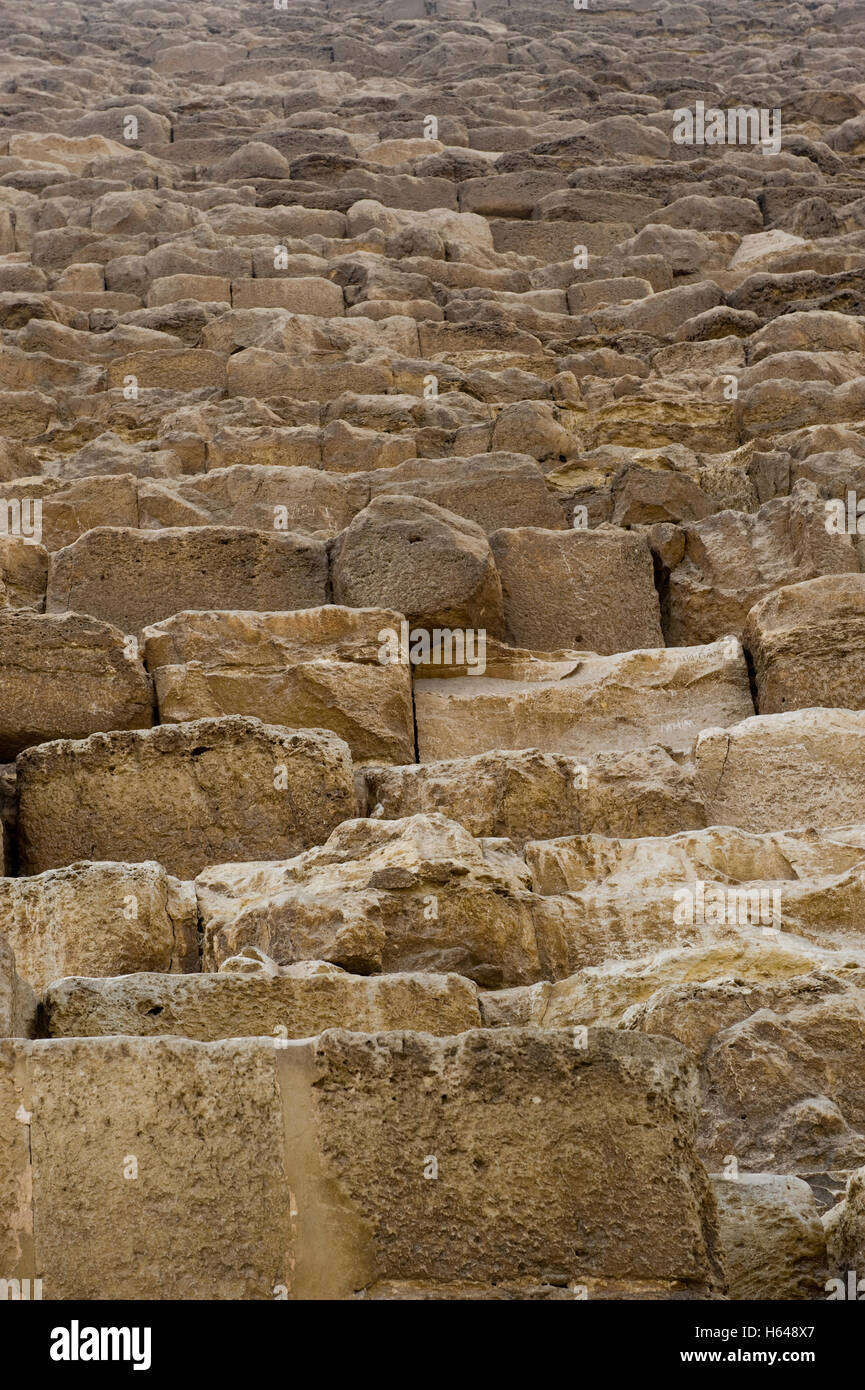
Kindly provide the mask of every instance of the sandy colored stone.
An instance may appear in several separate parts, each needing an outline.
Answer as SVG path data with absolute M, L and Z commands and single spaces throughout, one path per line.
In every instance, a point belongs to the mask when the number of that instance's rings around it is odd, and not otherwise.
M 699 647 L 642 651 L 609 656 L 580 652 L 560 652 L 531 661 L 518 651 L 492 665 L 489 661 L 485 675 L 415 680 L 415 701 L 419 754 L 422 762 L 469 756 L 496 749 L 532 748 L 574 756 L 582 761 L 599 752 L 627 752 L 657 743 L 676 752 L 689 749 L 701 728 L 737 723 L 753 711 L 744 657 L 739 643 L 732 639 Z
M 36 995 L 30 983 L 19 976 L 16 966 L 15 955 L 5 935 L 0 930 L 0 1037 L 32 1037 L 36 1022 L 37 1002 Z
M 826 575 L 860 570 L 853 537 L 827 533 L 825 509 L 814 484 L 799 482 L 793 496 L 772 499 L 753 513 L 721 511 L 700 521 L 685 523 L 680 532 L 684 545 L 674 563 L 668 564 L 662 546 L 657 552 L 664 567 L 660 591 L 663 623 L 668 644 L 683 645 L 709 641 L 729 633 L 741 636 L 749 610 L 766 595 L 782 587 Z
M 147 731 L 96 734 L 82 741 L 61 740 L 24 751 L 18 758 L 19 812 L 19 850 L 23 872 L 32 874 L 84 859 L 158 860 L 168 872 L 189 878 L 207 864 L 267 854 L 287 855 L 324 840 L 338 823 L 354 813 L 355 803 L 350 752 L 343 740 L 325 730 L 297 730 L 264 724 L 253 718 L 230 716 L 161 726 Z
M 0 610 L 0 759 L 10 761 L 27 746 L 61 738 L 83 738 L 92 732 L 132 728 L 149 728 L 155 719 L 152 684 L 144 669 L 136 647 L 130 647 L 119 630 L 96 619 L 77 614 L 39 614 L 21 610 Z
M 267 723 L 329 729 L 347 741 L 356 762 L 375 760 L 405 762 L 415 757 L 410 669 L 397 663 L 381 664 L 381 630 L 400 629 L 401 615 L 381 609 L 352 609 L 332 605 L 293 612 L 262 614 L 236 611 L 180 613 L 144 631 L 146 663 L 155 681 L 160 721 L 166 723 L 231 714 L 256 716 Z
M 812 827 L 819 829 L 840 825 L 865 823 L 865 772 L 862 765 L 865 748 L 865 712 L 817 708 L 750 717 L 728 729 L 707 729 L 698 736 L 693 750 L 697 784 L 704 799 L 710 824 L 734 825 L 757 833 L 784 827 Z
M 408 1028 L 443 1036 L 481 1026 L 476 987 L 462 976 L 412 972 L 366 977 L 352 975 L 327 962 L 311 961 L 280 967 L 252 947 L 245 954 L 225 961 L 218 974 L 174 975 L 136 973 L 113 979 L 70 978 L 56 981 L 44 994 L 48 1037 L 173 1034 L 203 1041 L 260 1035 L 294 1038 L 310 1037 L 335 1026 L 366 1033 Z
M 620 839 L 592 835 L 526 843 L 525 854 L 535 892 L 551 895 L 561 908 L 570 970 L 616 958 L 640 957 L 652 951 L 768 937 L 799 940 L 823 947 L 855 949 L 859 943 L 859 923 L 865 902 L 865 829 L 859 826 L 821 834 L 812 831 L 782 832 L 757 836 L 725 825 L 660 838 Z
M 6 534 L 0 536 L 0 609 L 27 609 L 37 612 L 44 611 L 49 567 L 49 557 L 46 548 L 18 536 Z
M 585 649 L 603 654 L 663 646 L 657 593 L 654 587 L 651 551 L 643 537 L 620 530 L 552 532 L 530 526 L 498 531 L 489 539 L 502 585 L 506 640 L 515 646 L 546 651 Z
M 242 439 L 228 457 L 243 456 L 243 462 L 221 468 L 213 467 L 205 474 L 181 478 L 142 480 L 139 484 L 140 527 L 154 529 L 210 526 L 255 528 L 272 535 L 307 533 L 324 539 L 337 535 L 367 503 L 369 490 L 363 478 L 335 477 L 314 468 L 259 464 L 250 462 L 250 442 Z M 275 441 L 278 455 L 280 441 Z
M 456 972 L 486 987 L 530 983 L 552 971 L 560 973 L 558 936 L 547 922 L 544 901 L 529 891 L 527 867 L 507 840 L 475 840 L 464 828 L 437 813 L 392 821 L 377 819 L 345 821 L 321 847 L 286 861 L 214 865 L 195 880 L 204 941 L 203 968 L 213 970 L 245 946 L 255 946 L 282 964 L 323 958 L 359 974 L 402 971 Z
M 820 706 L 857 710 L 865 707 L 865 575 L 849 574 L 826 576 L 776 590 L 750 609 L 743 639 L 753 662 L 757 687 L 757 708 L 761 715 Z
M 799 1178 L 768 1173 L 740 1173 L 736 1179 L 713 1175 L 712 1184 L 718 1208 L 719 1236 L 729 1298 L 736 1300 L 808 1300 L 825 1297 L 826 1265 L 825 1235 L 814 1196 L 808 1184 Z
M 331 577 L 334 601 L 351 607 L 380 606 L 402 611 L 410 622 L 430 628 L 472 628 L 500 635 L 502 623 L 501 585 L 485 533 L 473 523 L 425 499 L 385 495 L 375 498 L 334 542 L 331 559 Z
M 27 877 L 0 879 L 0 930 L 14 950 L 19 973 L 39 992 L 51 981 L 67 975 L 107 976 L 141 971 L 185 971 L 198 969 L 198 938 L 195 896 L 190 884 L 179 881 L 154 862 L 130 863 L 78 861 L 70 866 Z
M 576 1285 L 588 1281 L 676 1288 L 681 1296 L 709 1296 L 720 1287 L 715 1209 L 710 1186 L 695 1151 L 696 1094 L 693 1068 L 684 1050 L 669 1042 L 596 1030 L 579 1050 L 568 1033 L 543 1036 L 522 1030 L 474 1031 L 442 1040 L 423 1033 L 366 1034 L 332 1030 L 283 1048 L 261 1038 L 204 1043 L 178 1038 L 90 1038 L 0 1044 L 0 1097 L 6 1134 L 0 1190 L 20 1229 L 18 1268 L 43 1278 L 44 1298 L 340 1299 L 393 1283 Z M 17 1130 L 13 1117 L 20 1094 L 28 1100 L 29 1125 Z M 435 1182 L 423 1178 L 431 1154 L 439 1166 Z M 33 1169 L 31 1195 L 27 1157 L 27 1129 Z M 91 1234 L 82 1246 L 80 1221 Z
M 301 534 L 264 533 L 225 526 L 203 526 L 193 529 L 171 528 L 155 531 L 98 527 L 52 556 L 46 609 L 48 613 L 85 612 L 117 626 L 132 635 L 176 612 L 199 607 L 267 610 L 313 606 L 326 600 L 327 562 L 323 544 Z
M 655 746 L 629 753 L 600 753 L 581 762 L 577 757 L 543 753 L 536 749 L 485 753 L 461 759 L 393 767 L 367 767 L 365 774 L 368 813 L 391 819 L 438 810 L 466 827 L 473 836 L 504 836 L 521 846 L 526 840 L 555 838 L 567 834 L 645 835 L 667 834 L 704 825 L 705 812 L 688 769 L 680 767 L 663 748 Z

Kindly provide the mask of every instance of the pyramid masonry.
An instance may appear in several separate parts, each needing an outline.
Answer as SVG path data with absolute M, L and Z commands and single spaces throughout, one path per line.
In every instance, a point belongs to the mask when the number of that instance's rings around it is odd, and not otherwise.
M 540 6 L 524 0 L 66 0 L 53 6 L 2 0 L 0 41 L 0 1302 L 51 1304 L 55 1342 L 33 1343 L 35 1363 L 117 1359 L 159 1374 L 169 1353 L 137 1305 L 160 1303 L 532 1301 L 689 1306 L 692 1325 L 730 1304 L 741 1326 L 766 1323 L 757 1304 L 865 1298 L 865 44 L 862 0 L 601 0 Z

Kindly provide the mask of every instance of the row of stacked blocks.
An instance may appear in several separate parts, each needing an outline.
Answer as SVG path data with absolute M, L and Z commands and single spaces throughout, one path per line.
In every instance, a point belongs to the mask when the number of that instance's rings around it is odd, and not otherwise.
M 0 1291 L 49 1299 L 811 1299 L 838 1296 L 865 1268 L 865 562 L 857 490 L 865 487 L 865 18 L 855 4 L 607 2 L 544 11 L 503 0 L 298 0 L 133 8 L 104 0 L 40 10 L 7 0 L 0 31 Z M 678 112 L 697 103 L 779 113 L 778 147 L 681 143 Z

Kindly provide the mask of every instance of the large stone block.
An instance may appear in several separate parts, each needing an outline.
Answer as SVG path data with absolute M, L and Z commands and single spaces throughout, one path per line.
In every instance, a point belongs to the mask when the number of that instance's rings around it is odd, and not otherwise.
M 545 651 L 586 650 L 603 654 L 663 646 L 658 598 L 654 585 L 651 551 L 644 537 L 623 530 L 585 531 L 551 531 L 529 526 L 498 531 L 489 539 L 502 585 L 506 640 L 515 646 Z
M 96 619 L 78 614 L 38 614 L 23 610 L 0 610 L 0 759 L 8 761 L 29 745 L 61 738 L 81 738 L 98 731 L 151 727 L 154 717 L 152 684 L 136 652 L 118 629 Z
M 544 752 L 572 755 L 583 761 L 599 752 L 637 750 L 656 743 L 675 751 L 688 751 L 700 729 L 739 723 L 753 712 L 745 658 L 737 641 L 731 639 L 699 647 L 635 652 L 606 657 L 583 652 L 561 652 L 539 659 L 519 650 L 488 653 L 485 674 L 465 675 L 457 668 L 449 678 L 431 679 L 424 676 L 414 682 L 419 761 L 426 762 L 469 756 L 497 749 L 537 748 Z
M 829 574 L 859 571 L 860 565 L 852 536 L 827 533 L 824 507 L 813 484 L 799 482 L 792 497 L 773 498 L 753 513 L 724 510 L 699 521 L 684 524 L 677 533 L 663 525 L 654 530 L 656 554 L 662 571 L 661 600 L 664 629 L 668 644 L 680 645 L 709 641 L 729 633 L 741 636 L 749 610 L 766 595 L 782 587 Z
M 699 735 L 693 751 L 698 786 L 706 805 L 709 824 L 735 825 L 757 833 L 785 827 L 825 827 L 865 823 L 865 712 L 815 708 L 747 718 L 730 729 L 707 729 Z
M 36 876 L 0 879 L 0 930 L 14 950 L 19 972 L 36 990 L 65 975 L 108 976 L 139 971 L 196 971 L 198 967 L 198 927 L 195 895 L 191 885 L 172 877 L 157 863 L 78 862 L 65 868 L 47 871 Z
M 381 606 L 404 612 L 409 622 L 444 628 L 472 628 L 500 636 L 502 621 L 501 585 L 486 536 L 479 526 L 436 504 L 420 498 L 384 495 L 374 498 L 332 545 L 333 601 L 354 607 Z
M 324 545 L 308 536 L 254 531 L 226 526 L 150 530 L 98 527 L 52 556 L 46 607 L 48 613 L 84 612 L 114 624 L 127 634 L 140 633 L 143 627 L 184 609 L 209 608 L 272 610 L 315 606 L 326 601 L 327 563 Z
M 769 714 L 811 707 L 865 708 L 865 575 L 845 574 L 826 576 L 775 590 L 752 608 L 746 621 L 743 640 L 751 656 L 756 677 L 758 713 Z
M 527 866 L 507 841 L 474 839 L 462 827 L 438 814 L 395 821 L 352 820 L 339 827 L 325 845 L 285 862 L 215 865 L 196 879 L 204 946 L 204 969 L 213 970 L 246 946 L 253 946 L 284 963 L 322 958 L 361 974 L 416 970 L 456 972 L 487 987 L 527 984 L 561 970 L 559 938 L 546 924 L 544 900 L 530 892 Z
M 789 936 L 823 946 L 854 948 L 859 945 L 859 922 L 865 906 L 865 829 L 860 826 L 819 835 L 809 830 L 758 835 L 718 825 L 667 837 L 620 839 L 589 835 L 526 843 L 525 854 L 536 893 L 567 896 L 561 903 L 571 971 L 610 958 L 634 957 L 689 944 Z
M 826 1237 L 811 1187 L 801 1179 L 769 1173 L 740 1173 L 735 1178 L 713 1177 L 712 1184 L 718 1208 L 720 1241 L 729 1297 L 735 1300 L 808 1300 L 824 1297 L 826 1275 Z
M 278 535 L 288 532 L 332 537 L 345 528 L 368 501 L 369 488 L 363 478 L 336 477 L 313 468 L 245 462 L 226 467 L 210 469 L 206 474 L 182 478 L 143 480 L 139 485 L 140 527 L 158 528 L 215 526 L 252 528 Z M 249 457 L 252 441 L 242 440 L 233 449 Z M 278 453 L 281 441 L 277 438 L 274 449 Z
M 281 967 L 252 947 L 241 956 L 226 961 L 220 972 L 190 975 L 132 974 L 112 979 L 72 978 L 56 980 L 44 994 L 46 1028 L 50 1037 L 171 1034 L 204 1041 L 261 1035 L 306 1039 L 334 1026 L 368 1033 L 408 1028 L 443 1036 L 482 1026 L 475 985 L 459 975 L 411 972 L 365 977 L 350 974 L 327 962 L 313 961 Z
M 179 1038 L 98 1038 L 0 1044 L 2 1200 L 13 1221 L 12 1272 L 43 1279 L 43 1297 L 55 1299 L 333 1299 L 396 1296 L 402 1283 L 560 1288 L 604 1286 L 614 1298 L 641 1286 L 661 1297 L 710 1297 L 721 1285 L 715 1209 L 709 1182 L 695 1152 L 696 1086 L 686 1050 L 668 1041 L 593 1029 L 578 1049 L 571 1033 L 506 1030 L 474 1030 L 450 1039 L 409 1032 L 369 1034 L 334 1031 L 286 1045 L 254 1039 L 201 1043 Z M 27 1122 L 14 1117 L 23 1101 Z
M 324 840 L 337 824 L 354 813 L 355 799 L 350 751 L 340 738 L 323 730 L 295 730 L 264 724 L 257 719 L 236 716 L 164 725 L 147 731 L 96 734 L 82 741 L 61 740 L 26 750 L 18 759 L 20 858 L 23 872 L 32 874 L 87 858 L 137 861 L 154 859 L 179 877 L 191 877 L 207 864 L 292 854 Z
M 161 722 L 168 723 L 228 714 L 253 715 L 269 723 L 329 729 L 346 740 L 356 761 L 405 762 L 414 758 L 414 736 L 410 670 L 407 665 L 381 663 L 382 629 L 400 630 L 401 615 L 381 609 L 352 609 L 332 605 L 281 613 L 207 612 L 180 613 L 144 631 L 146 663 L 154 678 Z
M 371 495 L 396 494 L 422 497 L 474 522 L 488 533 L 510 526 L 534 526 L 563 530 L 565 525 L 563 509 L 547 488 L 542 472 L 535 460 L 526 455 L 494 451 L 468 458 L 410 459 L 394 467 L 379 469 L 370 475 Z
M 503 836 L 520 845 L 529 840 L 590 833 L 619 836 L 665 835 L 705 825 L 705 811 L 690 770 L 681 766 L 660 746 L 624 753 L 601 753 L 580 761 L 576 757 L 540 752 L 536 749 L 508 752 L 496 751 L 448 761 L 366 769 L 367 814 L 381 814 L 386 820 L 438 810 L 463 825 L 476 837 Z

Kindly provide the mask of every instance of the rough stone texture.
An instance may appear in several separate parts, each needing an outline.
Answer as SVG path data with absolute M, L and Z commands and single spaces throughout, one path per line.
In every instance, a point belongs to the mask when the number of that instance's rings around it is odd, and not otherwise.
M 442 1040 L 416 1033 L 364 1034 L 332 1030 L 284 1047 L 260 1039 L 199 1043 L 185 1039 L 98 1038 L 0 1044 L 4 1144 L 0 1188 L 19 1225 L 17 1271 L 42 1277 L 45 1298 L 347 1298 L 365 1289 L 378 1298 L 405 1281 L 574 1287 L 592 1279 L 621 1290 L 642 1283 L 664 1296 L 707 1297 L 722 1286 L 714 1200 L 694 1147 L 696 1080 L 686 1052 L 672 1043 L 596 1030 L 578 1050 L 570 1034 L 474 1030 Z M 83 1247 L 67 1197 L 73 1189 L 91 1236 Z M 15 1124 L 16 1079 L 29 1104 L 29 1126 Z M 439 1162 L 436 1181 L 423 1179 L 429 1154 Z M 27 1189 L 26 1133 L 32 1160 L 32 1193 Z
M 753 514 L 725 511 L 682 527 L 675 539 L 665 535 L 657 548 L 665 573 L 660 596 L 666 639 L 672 645 L 689 645 L 710 641 L 730 632 L 741 637 L 749 609 L 759 600 L 776 589 L 823 575 L 860 570 L 857 553 L 852 536 L 827 533 L 824 507 L 812 485 L 800 484 L 795 497 L 772 499 Z
M 850 1176 L 843 1199 L 823 1217 L 830 1277 L 842 1280 L 843 1286 L 842 1298 L 851 1296 L 848 1273 L 854 1271 L 855 1296 L 858 1300 L 862 1296 L 858 1281 L 863 1277 L 858 1273 L 865 1265 L 865 1170 L 861 1167 Z
M 808 1297 L 817 1268 L 807 1182 L 846 1261 L 863 1263 L 859 1190 L 846 1179 L 865 1164 L 861 584 L 865 551 L 865 10 L 853 3 L 600 1 L 549 8 L 487 0 L 242 0 L 182 7 L 4 1 L 0 22 L 0 895 L 21 990 L 32 980 L 75 1029 L 125 1027 L 125 1035 L 4 1043 L 3 1031 L 45 1030 L 45 1007 L 22 1024 L 10 959 L 0 950 L 0 1277 L 45 1277 L 47 1297 L 515 1301 Z M 735 921 L 675 915 L 700 883 L 729 897 Z M 703 1165 L 723 1176 L 734 1156 L 741 1185 L 721 1182 L 727 1276 Z M 781 895 L 777 936 L 737 917 L 761 893 Z
M 865 821 L 865 712 L 816 708 L 747 718 L 733 728 L 704 730 L 695 741 L 694 760 L 698 788 L 705 801 L 709 824 L 735 825 L 758 833 L 783 826 L 826 828 L 846 823 L 856 825 Z
M 160 720 L 165 723 L 231 714 L 255 716 L 268 723 L 330 729 L 347 742 L 356 761 L 406 762 L 415 756 L 410 672 L 407 666 L 381 663 L 382 629 L 399 631 L 403 615 L 380 609 L 356 610 L 333 606 L 281 613 L 207 612 L 181 613 L 144 631 L 145 659 L 154 680 Z
M 471 627 L 500 637 L 503 622 L 501 584 L 487 539 L 479 526 L 427 500 L 384 495 L 374 499 L 335 541 L 332 554 L 333 601 L 355 607 L 380 606 L 403 612 L 408 621 L 431 628 Z
M 393 819 L 437 810 L 462 824 L 476 837 L 503 836 L 520 845 L 531 839 L 552 839 L 565 834 L 664 835 L 705 825 L 705 811 L 688 768 L 681 767 L 661 746 L 652 746 L 643 751 L 595 754 L 582 763 L 577 758 L 531 750 L 483 753 L 467 758 L 397 767 L 367 767 L 365 774 L 367 814 Z
M 754 606 L 748 616 L 743 640 L 752 660 L 756 677 L 758 713 L 765 715 L 812 707 L 838 707 L 856 710 L 865 708 L 865 575 L 828 576 L 779 589 Z
M 585 759 L 600 752 L 637 750 L 655 742 L 679 752 L 690 748 L 699 731 L 716 724 L 727 726 L 747 718 L 753 709 L 744 657 L 738 642 L 733 639 L 695 648 L 642 651 L 612 656 L 562 652 L 534 659 L 527 653 L 511 652 L 487 666 L 484 676 L 454 676 L 437 680 L 423 678 L 414 682 L 419 755 L 422 762 L 469 756 L 493 749 L 535 748 Z
M 557 968 L 558 936 L 547 924 L 543 900 L 530 892 L 527 867 L 508 840 L 476 841 L 466 830 L 437 813 L 394 821 L 353 819 L 338 827 L 325 844 L 286 862 L 217 865 L 198 876 L 196 885 L 203 936 L 203 968 L 213 970 L 245 946 L 255 946 L 282 964 L 322 958 L 361 974 L 413 970 L 457 972 L 489 988 L 530 982 Z
M 35 992 L 29 983 L 18 975 L 14 953 L 5 935 L 0 932 L 0 1037 L 32 1036 L 36 1021 L 37 1000 Z
M 19 837 L 22 871 L 33 874 L 83 858 L 132 860 L 157 859 L 169 872 L 189 878 L 207 864 L 224 862 L 227 858 L 254 859 L 265 853 L 290 854 L 318 841 L 322 833 L 353 813 L 355 803 L 350 752 L 344 741 L 324 730 L 292 730 L 237 716 L 160 726 L 145 732 L 97 734 L 80 741 L 62 740 L 24 751 L 18 758 Z
M 740 1173 L 737 1178 L 713 1177 L 712 1182 L 718 1208 L 719 1235 L 729 1298 L 736 1300 L 807 1300 L 825 1296 L 826 1266 L 825 1234 L 811 1187 L 801 1179 L 765 1174 Z
M 311 961 L 281 967 L 255 948 L 248 948 L 239 956 L 225 960 L 218 974 L 174 975 L 138 973 L 111 979 L 66 978 L 53 983 L 44 994 L 46 1028 L 50 1037 L 173 1034 L 203 1041 L 260 1035 L 294 1038 L 310 1037 L 332 1027 L 349 1027 L 354 1031 L 370 1033 L 408 1028 L 443 1036 L 482 1026 L 475 985 L 458 975 L 409 972 L 368 977 L 354 976 L 327 962 Z
M 198 969 L 198 928 L 195 895 L 191 885 L 169 875 L 159 863 L 81 862 L 30 877 L 0 879 L 0 930 L 14 950 L 19 972 L 38 990 L 59 977 L 71 974 L 105 976 L 142 971 L 186 971 Z
M 654 586 L 651 554 L 644 538 L 624 531 L 552 532 L 531 527 L 496 531 L 490 542 L 502 585 L 506 640 L 515 646 L 545 651 L 583 649 L 608 654 L 639 648 L 655 648 L 663 645 L 657 596 Z
M 525 855 L 536 893 L 564 896 L 563 929 L 567 940 L 569 969 L 601 964 L 604 959 L 640 956 L 651 951 L 745 937 L 786 935 L 823 946 L 856 948 L 864 882 L 863 827 L 818 835 L 814 832 L 780 832 L 759 836 L 720 825 L 663 838 L 615 839 L 592 835 L 526 843 Z M 702 910 L 697 901 L 698 885 L 702 885 Z
M 291 609 L 315 606 L 326 599 L 327 563 L 323 545 L 309 537 L 222 527 L 168 528 L 158 531 L 98 527 L 52 556 L 46 604 L 47 613 L 87 612 L 132 634 L 179 611 L 196 608 Z
M 97 731 L 150 727 L 154 721 L 153 689 L 137 652 L 137 644 L 128 644 L 120 630 L 96 619 L 76 614 L 44 615 L 21 610 L 0 610 L 0 759 L 9 761 L 28 746 L 60 738 L 81 738 Z

